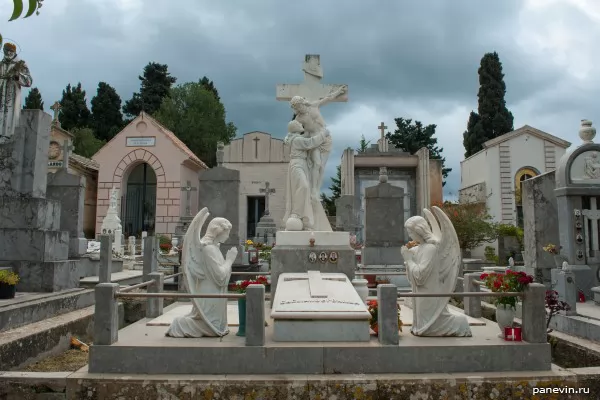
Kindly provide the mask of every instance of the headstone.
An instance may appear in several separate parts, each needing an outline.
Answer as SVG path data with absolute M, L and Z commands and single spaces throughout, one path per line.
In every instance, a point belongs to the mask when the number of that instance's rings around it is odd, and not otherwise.
M 113 187 L 111 190 L 109 208 L 106 215 L 103 220 L 101 227 L 101 233 L 112 235 L 113 243 L 112 247 L 114 254 L 120 255 L 122 252 L 122 228 L 121 221 L 118 215 L 118 202 L 119 190 Z
M 545 251 L 544 247 L 552 243 L 558 247 L 560 243 L 559 236 L 559 219 L 556 198 L 554 191 L 555 187 L 555 170 L 526 180 L 522 184 L 522 200 L 524 228 L 524 260 L 525 272 L 537 278 L 538 282 L 551 287 L 551 269 L 556 268 L 555 256 Z
M 46 198 L 48 156 L 51 116 L 39 110 L 22 110 L 19 123 L 10 139 L 0 146 L 0 264 L 11 267 L 21 277 L 17 287 L 17 291 L 42 292 L 50 292 L 78 287 L 77 262 L 68 260 L 69 252 L 69 231 L 61 231 L 61 203 Z
M 129 255 L 134 256 L 136 255 L 136 237 L 134 236 L 129 236 L 128 239 L 128 249 Z
M 555 193 L 557 204 L 557 211 L 560 245 L 560 253 L 568 263 L 575 275 L 575 280 L 578 288 L 582 290 L 587 300 L 592 298 L 591 288 L 600 284 L 598 271 L 600 264 L 600 234 L 598 221 L 600 214 L 598 199 L 600 195 L 600 163 L 599 159 L 600 145 L 592 141 L 595 135 L 595 129 L 590 121 L 582 120 L 579 133 L 584 143 L 570 152 L 565 154 L 560 160 L 556 171 L 556 184 Z
M 392 266 L 397 267 L 403 265 L 403 259 L 400 250 L 405 241 L 404 214 L 404 189 L 388 183 L 381 183 L 365 190 L 366 203 L 365 210 L 365 246 L 362 251 L 362 258 L 363 264 L 370 267 L 375 266 L 387 267 Z
M 207 207 L 210 210 L 211 218 L 218 217 L 224 218 L 231 222 L 232 228 L 228 240 L 220 246 L 224 256 L 228 249 L 234 246 L 238 246 L 240 242 L 239 235 L 240 228 L 239 225 L 240 177 L 240 171 L 226 168 L 222 166 L 218 166 L 213 168 L 201 171 L 199 175 L 199 208 Z M 239 251 L 234 264 L 242 264 L 241 253 Z M 217 151 L 217 158 L 222 157 L 219 153 L 223 151 L 222 149 Z M 208 224 L 203 227 L 202 236 L 204 234 Z
M 370 314 L 366 306 L 346 275 L 339 273 L 323 273 L 311 269 L 305 273 L 285 273 L 279 276 L 279 288 L 275 295 L 271 315 L 274 321 L 273 332 L 273 340 L 277 341 L 294 342 L 304 341 L 315 342 L 366 342 L 370 340 L 369 322 Z
M 61 205 L 61 230 L 69 231 L 69 258 L 78 258 L 86 254 L 87 248 L 87 240 L 83 232 L 83 224 L 85 201 L 86 183 L 86 179 L 81 176 L 70 174 L 66 168 L 62 168 L 55 173 L 49 173 L 48 177 L 47 198 L 59 201 Z
M 145 231 L 142 231 L 141 236 L 141 253 L 142 255 L 145 254 L 145 244 L 146 240 L 145 240 L 148 235 L 149 234 Z
M 265 193 L 265 210 L 264 214 L 261 218 L 256 227 L 256 236 L 254 239 L 255 242 L 260 243 L 264 243 L 270 245 L 274 244 L 275 238 L 275 234 L 277 230 L 277 225 L 272 217 L 270 213 L 269 204 L 269 199 L 271 194 L 276 192 L 276 190 L 270 187 L 270 182 L 265 182 L 265 188 L 261 188 L 258 190 L 262 193 Z
M 351 233 L 355 235 L 361 231 L 362 227 L 360 215 L 360 201 L 356 196 L 350 195 L 341 195 L 336 201 L 336 229 Z

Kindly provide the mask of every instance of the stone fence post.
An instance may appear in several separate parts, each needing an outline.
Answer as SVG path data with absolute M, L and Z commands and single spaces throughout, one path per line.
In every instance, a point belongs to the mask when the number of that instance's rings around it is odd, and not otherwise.
M 577 307 L 578 291 L 575 279 L 575 275 L 573 271 L 566 271 L 562 270 L 557 272 L 553 274 L 556 280 L 555 287 L 560 299 L 564 301 L 569 305 L 570 309 L 567 311 L 565 311 L 565 315 L 577 315 Z
M 112 239 L 111 235 L 106 234 L 102 234 L 98 236 L 100 240 L 99 269 L 98 273 L 99 277 L 99 283 L 111 283 L 112 261 Z
M 264 346 L 265 342 L 265 286 L 255 284 L 247 286 L 246 297 L 246 338 L 245 342 L 246 346 Z
M 523 340 L 532 343 L 547 343 L 546 315 L 545 302 L 546 287 L 543 284 L 535 283 L 531 283 L 525 287 L 522 308 L 522 332 Z
M 466 296 L 463 298 L 464 310 L 465 315 L 475 318 L 481 318 L 482 316 L 481 297 L 468 297 Z M 463 281 L 463 292 L 480 292 L 480 284 L 475 284 L 474 280 L 479 280 L 481 274 L 477 273 L 465 273 Z
M 95 302 L 94 325 L 94 345 L 110 345 L 114 343 L 118 340 L 118 308 L 117 299 L 115 299 L 115 295 L 119 287 L 118 283 L 100 283 L 95 288 Z
M 153 236 L 148 236 L 143 239 L 144 243 L 143 258 L 143 281 L 149 280 L 149 274 L 158 270 L 157 266 L 158 264 L 157 260 L 158 256 L 158 241 L 157 237 Z
M 377 287 L 378 315 L 378 338 L 381 345 L 399 345 L 398 307 L 398 294 L 397 287 L 392 284 L 382 284 Z
M 163 314 L 163 310 L 164 298 L 160 297 L 149 297 L 147 301 L 146 318 L 156 318 Z M 153 283 L 147 287 L 147 293 L 162 293 L 164 286 L 164 274 L 160 272 L 151 272 L 148 277 L 148 278 L 153 280 Z

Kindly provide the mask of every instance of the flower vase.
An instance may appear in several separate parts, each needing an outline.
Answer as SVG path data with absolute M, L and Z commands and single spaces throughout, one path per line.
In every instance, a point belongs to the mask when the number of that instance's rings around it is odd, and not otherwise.
M 496 320 L 499 327 L 500 331 L 499 337 L 504 337 L 504 328 L 513 326 L 514 319 L 516 315 L 516 310 L 510 306 L 503 304 L 498 304 L 496 310 Z
M 238 308 L 239 324 L 238 331 L 235 336 L 240 336 L 244 337 L 245 335 L 246 321 L 246 299 L 244 298 L 239 298 L 238 301 Z
M 10 285 L 6 283 L 2 282 L 0 282 L 0 299 L 11 299 L 15 297 L 16 291 L 16 285 Z

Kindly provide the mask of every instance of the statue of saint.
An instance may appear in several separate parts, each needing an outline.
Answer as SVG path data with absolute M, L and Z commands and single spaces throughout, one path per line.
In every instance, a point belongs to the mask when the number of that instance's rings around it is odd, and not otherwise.
M 313 230 L 318 231 L 333 231 L 320 201 L 313 199 L 311 187 L 311 177 L 309 163 L 310 154 L 319 148 L 329 135 L 329 130 L 318 131 L 311 137 L 306 137 L 304 127 L 296 118 L 288 124 L 288 134 L 283 142 L 290 147 L 290 161 L 288 167 L 288 172 L 286 188 L 286 206 L 283 222 L 287 231 Z
M 320 133 L 325 133 L 327 130 L 326 124 L 320 112 L 320 106 L 328 103 L 345 94 L 347 90 L 347 86 L 342 86 L 329 95 L 318 101 L 309 101 L 300 96 L 294 96 L 290 101 L 290 105 L 295 115 L 294 119 L 302 125 L 304 130 L 303 136 L 310 139 Z M 328 134 L 322 144 L 317 148 L 309 150 L 311 194 L 312 200 L 319 201 L 319 193 L 323 180 L 326 164 L 330 153 L 332 149 L 332 139 Z
M 461 254 L 458 239 L 452 223 L 443 210 L 435 206 L 431 208 L 435 216 L 427 209 L 423 209 L 427 220 L 420 216 L 413 216 L 404 223 L 409 235 L 416 245 L 411 247 L 403 246 L 401 251 L 405 261 L 407 276 L 412 288 L 413 292 L 426 294 L 431 293 L 450 293 L 454 292 L 461 261 Z M 412 302 L 413 314 L 413 324 L 410 332 L 416 336 L 443 337 L 468 337 L 473 336 L 466 316 L 451 313 L 448 308 L 449 297 L 415 297 Z
M 20 112 L 22 107 L 21 100 L 21 87 L 30 87 L 32 84 L 32 78 L 28 68 L 24 61 L 18 60 L 16 52 L 16 46 L 10 42 L 3 45 L 3 52 L 4 56 L 0 64 L 0 144 L 9 140 L 13 135 L 15 129 L 19 122 Z
M 195 294 L 226 294 L 232 270 L 232 265 L 236 258 L 238 250 L 234 246 L 229 250 L 224 258 L 219 248 L 220 244 L 226 241 L 232 228 L 232 224 L 227 219 L 221 218 L 215 218 L 209 223 L 204 238 L 200 236 L 201 229 L 209 215 L 208 209 L 205 207 L 195 216 L 188 229 L 184 238 L 182 253 L 182 261 L 184 285 L 189 292 Z M 165 335 L 171 337 L 222 337 L 229 333 L 227 321 L 227 298 L 193 298 L 192 303 L 192 311 L 187 315 L 175 318 Z

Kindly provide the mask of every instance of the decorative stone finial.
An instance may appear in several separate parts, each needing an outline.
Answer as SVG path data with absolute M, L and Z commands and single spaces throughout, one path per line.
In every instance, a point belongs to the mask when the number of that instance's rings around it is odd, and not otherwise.
M 592 125 L 592 121 L 586 120 L 581 120 L 581 127 L 579 130 L 579 135 L 583 142 L 586 143 L 593 143 L 593 140 L 596 134 L 596 130 Z
M 217 152 L 216 156 L 217 160 L 217 164 L 220 168 L 222 166 L 224 159 L 224 143 L 219 141 L 218 143 L 217 141 Z

